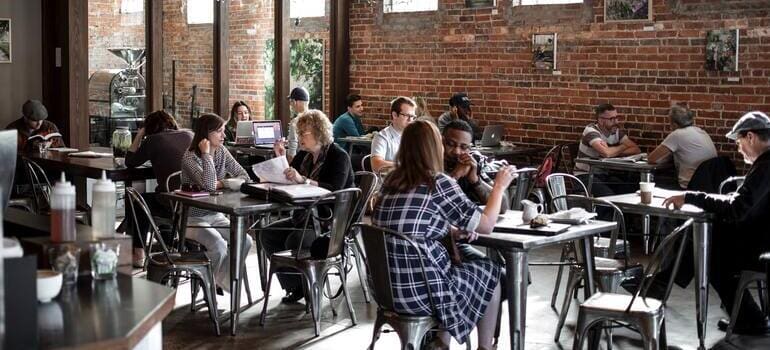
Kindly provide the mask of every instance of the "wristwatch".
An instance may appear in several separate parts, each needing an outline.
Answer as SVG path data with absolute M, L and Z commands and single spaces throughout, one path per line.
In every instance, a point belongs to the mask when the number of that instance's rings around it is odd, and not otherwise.
M 306 185 L 310 185 L 311 183 L 309 178 L 304 176 L 303 175 L 303 180 L 304 178 L 303 183 Z

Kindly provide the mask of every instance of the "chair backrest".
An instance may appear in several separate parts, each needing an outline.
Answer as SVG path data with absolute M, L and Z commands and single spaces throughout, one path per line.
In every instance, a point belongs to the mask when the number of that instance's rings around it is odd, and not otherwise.
M 22 160 L 30 182 L 34 199 L 34 211 L 39 214 L 50 206 L 50 198 L 51 184 L 45 172 L 41 166 L 27 157 L 23 157 Z
M 553 212 L 569 209 L 568 198 L 563 197 L 568 194 L 576 194 L 589 197 L 588 191 L 586 187 L 579 178 L 573 175 L 564 173 L 554 173 L 546 176 L 546 187 L 548 194 L 551 199 L 552 211 Z M 559 200 L 553 200 L 557 198 Z
M 361 169 L 364 171 L 373 171 L 371 161 L 372 154 L 368 154 L 361 158 Z
M 316 200 L 311 206 L 309 211 L 314 214 L 306 216 L 305 225 L 306 230 L 309 226 L 309 222 L 311 215 L 316 221 L 330 223 L 330 228 L 329 243 L 326 257 L 333 257 L 342 254 L 344 248 L 345 238 L 349 231 L 354 219 L 354 213 L 361 195 L 361 190 L 357 188 L 349 188 L 332 192 Z M 332 211 L 329 217 L 322 217 L 316 216 L 318 212 L 317 207 L 328 202 L 333 197 Z M 302 240 L 300 240 L 300 248 L 302 245 Z
M 608 250 L 609 254 L 614 254 L 618 239 L 619 237 L 624 243 L 624 253 L 623 257 L 626 268 L 629 262 L 628 259 L 630 255 L 629 245 L 627 243 L 628 239 L 626 225 L 623 213 L 620 208 L 611 202 L 598 198 L 588 197 L 583 195 L 567 194 L 552 199 L 554 202 L 562 200 L 566 201 L 574 206 L 578 206 L 586 209 L 592 212 L 596 212 L 596 207 L 609 207 L 613 212 L 612 220 L 618 224 L 616 228 L 611 232 Z
M 640 296 L 645 299 L 649 289 L 653 284 L 654 278 L 661 270 L 664 264 L 665 259 L 676 249 L 677 253 L 671 275 L 667 283 L 666 290 L 661 303 L 665 305 L 672 289 L 676 275 L 681 264 L 682 256 L 687 245 L 686 241 L 688 229 L 693 223 L 695 219 L 688 219 L 685 223 L 674 229 L 669 235 L 664 238 L 654 252 L 647 266 L 637 289 L 632 299 L 627 307 L 626 312 L 629 312 L 636 298 Z M 677 242 L 680 242 L 677 250 Z
M 168 192 L 171 192 L 180 188 L 181 186 L 181 170 L 172 173 L 167 177 L 165 183 L 165 187 Z
M 171 263 L 171 260 L 169 256 L 169 250 L 162 237 L 159 229 L 155 222 L 146 202 L 139 192 L 132 187 L 126 187 L 125 189 L 127 196 L 127 209 L 134 213 L 133 216 L 133 224 L 135 228 L 140 228 L 138 218 L 140 215 L 144 217 L 150 225 L 149 226 L 152 235 L 159 244 L 162 250 L 162 255 L 166 262 Z M 145 232 L 137 232 L 137 234 L 141 235 L 140 239 L 143 243 L 146 255 L 149 259 L 151 254 L 150 244 L 144 245 L 151 240 L 144 238 Z
M 723 194 L 737 192 L 738 190 L 743 184 L 745 180 L 745 176 L 731 176 L 720 183 L 718 193 Z
M 720 156 L 702 162 L 697 168 L 693 174 L 688 185 L 687 190 L 699 191 L 709 193 L 718 193 L 720 184 L 726 179 L 736 175 L 736 169 L 730 157 Z
M 367 268 L 370 286 L 375 300 L 380 308 L 390 311 L 394 311 L 394 305 L 390 275 L 390 267 L 388 257 L 389 252 L 386 240 L 386 236 L 390 236 L 391 239 L 399 239 L 404 241 L 412 247 L 416 254 L 420 263 L 420 271 L 427 290 L 432 311 L 434 315 L 436 309 L 432 297 L 432 295 L 425 268 L 422 252 L 412 239 L 400 233 L 388 229 L 366 224 L 356 224 L 361 227 L 363 244 L 367 259 Z
M 362 192 L 355 211 L 354 222 L 362 222 L 367 206 L 371 201 L 375 192 L 380 188 L 380 180 L 378 176 L 372 172 L 366 171 L 359 171 L 354 174 L 355 178 L 354 182 Z

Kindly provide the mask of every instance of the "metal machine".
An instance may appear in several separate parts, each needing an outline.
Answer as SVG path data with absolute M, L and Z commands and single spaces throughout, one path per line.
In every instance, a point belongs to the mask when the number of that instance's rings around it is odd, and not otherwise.
M 139 128 L 146 114 L 145 92 L 146 86 L 145 79 L 139 68 L 144 64 L 145 48 L 109 48 L 110 52 L 124 61 L 128 66 L 123 69 L 105 69 L 94 72 L 89 79 L 90 143 L 94 145 L 109 146 L 112 133 L 118 126 L 128 126 L 133 134 Z

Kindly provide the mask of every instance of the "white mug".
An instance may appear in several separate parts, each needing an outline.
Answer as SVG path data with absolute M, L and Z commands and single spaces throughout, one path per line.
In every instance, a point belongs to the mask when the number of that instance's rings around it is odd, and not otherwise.
M 522 219 L 525 224 L 528 223 L 535 217 L 543 211 L 543 204 L 537 204 L 529 200 L 521 200 L 522 208 Z

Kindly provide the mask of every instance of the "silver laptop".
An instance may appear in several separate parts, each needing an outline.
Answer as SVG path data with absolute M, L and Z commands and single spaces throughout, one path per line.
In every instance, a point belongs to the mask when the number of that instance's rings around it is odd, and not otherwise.
M 254 143 L 253 125 L 254 121 L 238 121 L 236 128 L 235 145 L 253 145 Z
M 254 141 L 254 145 L 258 147 L 263 147 L 272 148 L 275 141 L 282 137 L 281 123 L 280 120 L 269 120 L 267 121 L 253 121 L 252 128 L 252 133 Z
M 483 147 L 492 147 L 499 146 L 502 137 L 504 132 L 504 125 L 489 125 L 484 128 L 483 134 L 480 145 Z

